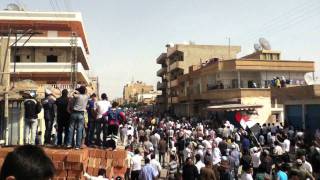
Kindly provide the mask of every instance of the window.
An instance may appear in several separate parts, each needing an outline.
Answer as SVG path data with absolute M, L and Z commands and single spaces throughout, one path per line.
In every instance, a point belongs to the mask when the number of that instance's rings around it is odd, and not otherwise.
M 22 61 L 21 60 L 20 56 L 15 56 L 14 62 L 18 63 Z
M 53 55 L 49 55 L 48 57 L 47 55 L 47 62 L 51 63 L 58 62 L 58 57 Z
M 28 55 L 25 57 L 28 59 L 30 59 L 30 56 Z

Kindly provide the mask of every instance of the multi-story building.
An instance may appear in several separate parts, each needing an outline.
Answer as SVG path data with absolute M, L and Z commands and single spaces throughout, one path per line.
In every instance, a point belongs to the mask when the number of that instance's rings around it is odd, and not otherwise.
M 18 38 L 19 40 L 16 45 L 12 43 L 16 40 L 13 33 L 10 38 L 11 42 L 11 73 L 12 71 L 11 80 L 13 82 L 28 79 L 35 81 L 39 85 L 46 87 L 68 87 L 65 85 L 70 85 L 70 77 L 72 70 L 72 66 L 71 61 L 72 55 L 71 44 L 70 42 L 73 38 L 76 42 L 75 47 L 77 47 L 77 63 L 76 67 L 78 84 L 90 84 L 90 79 L 88 75 L 89 65 L 89 52 L 88 43 L 84 28 L 81 14 L 73 12 L 40 12 L 18 11 L 0 11 L 0 31 L 15 32 L 19 31 L 22 33 L 27 31 L 40 33 L 33 35 L 29 40 L 29 36 L 22 36 L 22 34 L 18 34 Z M 72 37 L 72 33 L 76 35 L 76 37 Z
M 155 104 L 156 97 L 160 94 L 159 92 L 155 91 L 151 91 L 147 93 L 142 93 L 137 95 L 138 101 L 138 103 L 141 103 L 145 105 L 151 105 Z
M 170 102 L 173 105 L 175 114 L 179 116 L 198 116 L 205 117 L 210 114 L 223 120 L 227 119 L 233 121 L 237 112 L 243 113 L 254 114 L 251 118 L 260 123 L 271 122 L 282 122 L 284 118 L 283 109 L 283 105 L 278 102 L 277 98 L 272 98 L 271 94 L 271 90 L 277 77 L 283 82 L 283 86 L 288 87 L 306 85 L 304 77 L 307 72 L 314 72 L 314 62 L 310 61 L 305 61 L 281 60 L 280 52 L 269 50 L 261 50 L 239 59 L 236 58 L 227 60 L 217 58 L 209 59 L 206 64 L 189 67 L 188 73 L 177 77 L 175 84 L 177 89 L 176 92 L 175 100 Z
M 236 54 L 240 52 L 241 49 L 240 46 L 233 46 L 211 45 L 180 44 L 173 45 L 166 45 L 167 49 L 166 53 L 162 53 L 156 60 L 157 63 L 161 65 L 161 69 L 157 71 L 157 76 L 161 77 L 161 82 L 158 82 L 157 89 L 162 91 L 162 95 L 158 96 L 157 100 L 158 108 L 161 112 L 168 110 L 172 110 L 176 108 L 175 105 L 178 101 L 178 93 L 179 95 L 178 86 L 179 88 L 178 79 L 179 77 L 189 73 L 189 67 L 193 65 L 200 65 L 204 63 L 209 59 L 216 59 L 224 60 L 236 58 Z
M 123 89 L 123 97 L 124 103 L 137 103 L 138 101 L 138 94 L 141 94 L 148 93 L 154 90 L 153 86 L 151 85 L 147 85 L 146 83 L 139 81 L 135 82 L 132 82 L 125 85 Z
M 0 30 L 3 38 L 9 39 L 9 48 L 7 52 L 10 62 L 10 70 L 11 74 L 10 78 L 12 90 L 18 87 L 13 85 L 26 81 L 34 85 L 33 90 L 37 90 L 38 98 L 42 97 L 45 89 L 48 88 L 53 90 L 72 89 L 71 74 L 75 74 L 77 80 L 76 84 L 92 85 L 93 88 L 98 87 L 98 80 L 92 84 L 88 72 L 90 70 L 88 42 L 82 18 L 81 13 L 71 12 L 42 12 L 20 11 L 0 11 Z M 9 144 L 17 144 L 22 143 L 23 135 L 23 108 L 21 99 L 9 97 L 13 101 L 10 101 L 10 111 L 8 133 L 12 135 L 9 139 Z M 43 120 L 40 120 L 40 130 L 44 131 L 44 125 Z M 28 89 L 30 87 L 23 87 L 19 87 Z M 6 46 L 2 44 L 1 47 L 3 48 Z M 1 128 L 4 127 L 2 121 Z M 74 57 L 74 61 L 70 60 Z M 0 132 L 4 132 L 3 128 Z M 17 43 L 13 43 L 17 40 Z M 77 62 L 76 64 L 71 62 Z M 33 36 L 28 35 L 33 34 Z

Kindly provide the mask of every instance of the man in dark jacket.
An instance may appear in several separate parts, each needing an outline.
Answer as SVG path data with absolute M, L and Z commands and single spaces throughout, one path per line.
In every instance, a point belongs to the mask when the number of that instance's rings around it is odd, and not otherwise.
M 193 163 L 191 158 L 188 157 L 186 160 L 186 163 L 184 167 L 183 168 L 183 180 L 194 180 L 199 179 L 199 174 L 197 168 Z
M 45 129 L 44 144 L 46 145 L 51 143 L 51 135 L 54 121 L 55 115 L 55 98 L 50 90 L 46 89 L 45 96 L 45 97 L 42 101 L 42 105 L 44 109 L 44 115 L 45 123 L 46 131 Z
M 40 112 L 42 107 L 41 106 L 40 102 L 38 102 L 35 98 L 35 94 L 34 92 L 26 91 L 24 95 L 25 98 L 24 103 L 24 107 L 25 111 L 24 118 L 25 125 L 24 126 L 24 144 L 35 144 L 35 141 L 38 124 L 38 115 Z
M 58 129 L 57 136 L 58 140 L 57 145 L 60 146 L 63 144 L 66 145 L 67 141 L 69 128 L 70 120 L 70 115 L 68 111 L 68 104 L 69 100 L 68 95 L 68 91 L 69 90 L 65 89 L 63 90 L 62 91 L 62 96 L 58 98 L 57 98 L 56 102 L 57 110 L 57 119 Z M 62 143 L 62 135 L 64 132 L 64 139 Z

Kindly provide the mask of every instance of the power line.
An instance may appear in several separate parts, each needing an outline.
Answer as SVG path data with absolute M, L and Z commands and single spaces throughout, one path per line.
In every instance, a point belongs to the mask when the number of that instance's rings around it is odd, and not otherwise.
M 293 22 L 294 22 L 302 17 L 306 16 L 314 11 L 317 11 L 318 13 L 318 6 L 314 6 L 314 3 L 310 4 L 311 3 L 305 3 L 301 5 L 291 9 L 285 13 L 282 13 L 282 15 L 274 17 L 269 21 L 268 22 L 263 24 L 258 30 L 259 33 L 252 34 L 252 35 L 253 36 L 243 40 L 243 41 L 247 41 L 255 39 L 261 35 L 262 34 L 268 33 L 274 31 L 275 29 L 279 29 L 279 27 L 282 27 L 286 25 L 284 24 L 288 22 L 290 23 L 288 24 L 293 24 L 289 22 Z

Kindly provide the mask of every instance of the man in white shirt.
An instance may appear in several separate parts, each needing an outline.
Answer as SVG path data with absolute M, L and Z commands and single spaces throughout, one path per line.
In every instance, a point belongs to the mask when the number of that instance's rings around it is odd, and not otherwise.
M 101 95 L 101 100 L 99 100 L 96 104 L 97 121 L 96 130 L 96 144 L 99 146 L 103 145 L 102 144 L 101 137 L 101 133 L 102 129 L 104 129 L 106 124 L 105 120 L 103 118 L 103 114 L 107 112 L 111 107 L 111 103 L 108 100 L 108 98 L 106 94 L 104 93 L 102 94 Z M 103 131 L 103 139 L 107 138 L 106 137 L 106 135 Z
M 205 165 L 201 160 L 201 156 L 198 154 L 196 154 L 195 157 L 196 161 L 195 165 L 197 168 L 199 175 L 200 173 L 200 171 L 202 167 L 205 167 Z
M 134 155 L 131 159 L 131 179 L 134 180 L 139 180 L 139 175 L 142 168 L 141 164 L 142 164 L 143 157 L 140 154 L 139 148 L 134 151 Z
M 157 172 L 158 176 L 159 174 L 159 177 L 162 169 L 160 162 L 155 159 L 155 155 L 153 152 L 151 155 L 151 159 L 150 163 L 152 167 L 153 165 L 153 167 Z
M 311 174 L 313 173 L 313 169 L 311 164 L 310 163 L 306 161 L 306 159 L 305 155 L 303 155 L 299 158 L 301 159 L 303 164 L 302 165 L 303 168 Z
M 284 136 L 285 140 L 281 143 L 282 148 L 284 153 L 289 153 L 290 151 L 290 141 L 287 136 L 287 135 Z
M 261 163 L 260 158 L 261 150 L 256 147 L 251 148 L 253 149 L 253 154 L 251 155 L 252 157 L 252 162 L 254 173 L 255 174 L 256 174 L 259 167 Z

